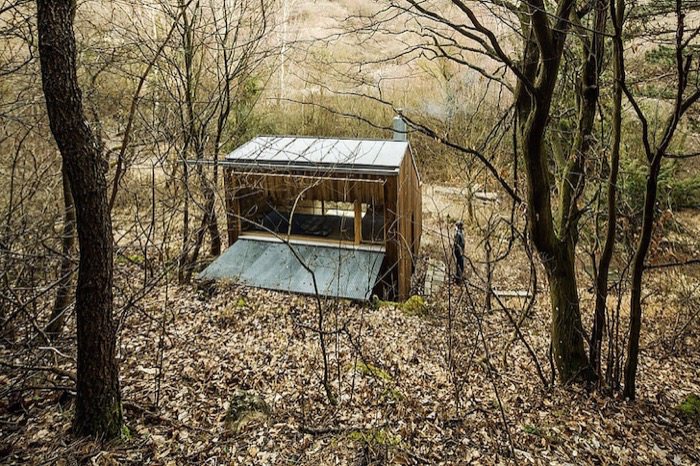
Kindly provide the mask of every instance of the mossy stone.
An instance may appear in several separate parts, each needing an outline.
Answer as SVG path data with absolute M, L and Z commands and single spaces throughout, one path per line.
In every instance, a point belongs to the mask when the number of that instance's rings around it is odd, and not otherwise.
M 379 309 L 391 307 L 398 309 L 407 315 L 412 316 L 422 316 L 427 315 L 427 305 L 424 298 L 417 295 L 413 295 L 404 302 L 384 301 L 379 299 L 375 296 L 372 301 L 372 304 L 375 309 Z
M 227 429 L 239 432 L 248 424 L 253 421 L 266 419 L 270 413 L 270 407 L 259 394 L 252 391 L 238 390 L 234 394 L 231 400 L 225 419 L 225 424 Z
M 413 295 L 407 300 L 403 303 L 400 306 L 403 312 L 409 315 L 425 315 L 426 311 L 426 303 L 423 297 L 417 295 Z

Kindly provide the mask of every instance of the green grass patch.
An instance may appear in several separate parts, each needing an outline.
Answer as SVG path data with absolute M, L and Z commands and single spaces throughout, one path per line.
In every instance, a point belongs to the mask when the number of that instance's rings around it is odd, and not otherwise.
M 116 264 L 121 265 L 131 264 L 138 265 L 143 265 L 145 261 L 144 255 L 140 254 L 127 254 L 125 255 L 116 255 L 115 260 Z
M 398 446 L 402 440 L 401 436 L 397 434 L 393 434 L 389 431 L 383 428 L 373 429 L 352 431 L 347 435 L 352 441 L 378 446 Z
M 249 304 L 244 297 L 240 297 L 229 305 L 219 311 L 219 317 L 223 323 L 229 323 L 234 321 L 238 319 L 241 314 L 241 312 L 249 309 L 255 311 Z
M 382 392 L 381 396 L 381 400 L 384 402 L 395 403 L 400 402 L 405 400 L 405 396 L 397 389 L 393 387 L 389 387 Z
M 355 365 L 355 370 L 360 374 L 366 376 L 370 376 L 383 381 L 388 382 L 393 382 L 393 377 L 386 371 L 370 363 L 365 363 L 359 360 Z
M 126 424 L 123 424 L 121 428 L 120 437 L 122 441 L 128 441 L 132 439 L 132 434 L 129 428 Z
M 696 419 L 700 420 L 700 397 L 694 394 L 689 394 L 683 402 L 679 404 L 676 408 L 680 413 L 687 417 Z
M 528 434 L 540 437 L 545 437 L 545 432 L 540 428 L 534 425 L 528 424 L 524 424 L 522 427 L 523 432 L 527 433 Z

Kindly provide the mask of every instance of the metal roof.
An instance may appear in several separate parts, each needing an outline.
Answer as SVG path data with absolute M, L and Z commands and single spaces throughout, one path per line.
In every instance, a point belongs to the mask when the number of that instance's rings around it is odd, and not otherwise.
M 361 171 L 370 170 L 397 172 L 409 146 L 408 141 L 387 140 L 341 139 L 289 136 L 261 136 L 253 139 L 235 150 L 226 156 L 227 163 L 249 167 L 278 168 L 306 170 L 316 167 Z
M 302 266 L 302 261 L 314 273 L 319 295 L 359 300 L 368 300 L 375 285 L 384 256 L 383 252 L 377 251 L 305 244 L 288 244 L 277 241 L 273 242 L 249 239 L 239 239 L 203 271 L 199 275 L 199 279 L 229 279 L 241 284 L 262 288 L 305 294 L 315 294 L 312 274 Z

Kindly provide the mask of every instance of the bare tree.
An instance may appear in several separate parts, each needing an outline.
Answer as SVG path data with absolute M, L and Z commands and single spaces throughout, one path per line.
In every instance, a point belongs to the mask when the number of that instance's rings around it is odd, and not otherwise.
M 362 25 L 356 33 L 376 34 L 399 16 L 405 17 L 412 28 L 402 33 L 391 31 L 386 34 L 399 35 L 411 47 L 394 55 L 392 59 L 419 54 L 431 59 L 444 58 L 472 71 L 512 94 L 512 103 L 507 112 L 514 112 L 517 149 L 513 163 L 522 157 L 526 184 L 525 200 L 530 236 L 548 277 L 551 308 L 551 341 L 559 377 L 563 383 L 592 379 L 594 375 L 584 348 L 585 334 L 582 325 L 576 268 L 576 247 L 578 240 L 578 225 L 582 212 L 579 202 L 585 187 L 584 163 L 592 147 L 592 134 L 599 93 L 598 84 L 601 68 L 602 43 L 607 14 L 603 2 L 592 2 L 578 9 L 575 0 L 560 0 L 553 5 L 540 1 L 505 2 L 493 1 L 478 7 L 459 0 L 449 1 L 450 9 L 441 9 L 435 2 L 407 0 L 391 2 L 391 6 L 370 18 L 361 18 Z M 579 35 L 584 51 L 576 65 L 582 68 L 576 104 L 577 121 L 573 122 L 573 135 L 566 144 L 556 150 L 551 148 L 555 117 L 552 108 L 558 88 L 567 41 L 570 35 Z M 454 138 L 408 115 L 410 125 L 461 153 L 480 161 L 515 203 L 523 202 L 514 180 L 510 180 L 494 165 L 494 161 L 475 144 L 467 145 L 456 143 Z M 491 24 L 501 24 L 510 32 L 497 34 Z M 581 23 L 592 16 L 593 28 L 585 26 Z M 380 92 L 376 99 L 390 104 Z M 519 47 L 512 47 L 508 41 L 520 41 Z M 478 64 L 471 56 L 477 56 L 484 64 Z
M 616 240 L 617 204 L 617 184 L 620 161 L 620 149 L 622 134 L 622 89 L 619 76 L 624 76 L 624 66 L 623 47 L 621 31 L 617 25 L 621 23 L 624 13 L 624 1 L 610 0 L 610 11 L 614 30 L 612 47 L 614 84 L 612 120 L 612 136 L 610 152 L 609 171 L 607 183 L 607 202 L 606 207 L 607 221 L 602 252 L 597 264 L 595 280 L 596 297 L 589 353 L 591 365 L 599 377 L 601 373 L 601 357 L 603 334 L 605 330 L 608 289 L 608 278 Z
M 99 150 L 100 144 L 86 121 L 76 70 L 76 47 L 73 25 L 76 4 L 71 1 L 42 1 L 37 2 L 37 12 L 42 82 L 51 129 L 64 161 L 75 205 L 80 255 L 76 301 L 78 355 L 77 368 L 77 391 L 74 427 L 77 434 L 110 437 L 120 436 L 122 428 L 122 412 L 118 366 L 115 356 L 115 330 L 112 318 L 113 298 L 112 289 L 113 241 L 108 203 L 104 161 Z
M 265 39 L 272 27 L 269 17 L 272 4 L 269 0 L 228 0 L 223 2 L 206 3 L 197 1 L 181 5 L 174 14 L 180 39 L 179 46 L 166 49 L 164 53 L 164 63 L 160 68 L 162 89 L 171 101 L 178 118 L 178 127 L 174 132 L 181 142 L 178 163 L 188 159 L 213 162 L 211 172 L 201 164 L 192 169 L 184 163 L 181 175 L 183 198 L 183 225 L 180 276 L 180 281 L 190 281 L 207 233 L 210 239 L 209 253 L 214 256 L 221 253 L 221 240 L 218 225 L 216 203 L 216 190 L 219 182 L 216 162 L 220 156 L 221 150 L 236 142 L 237 127 L 243 126 L 240 115 L 236 110 L 240 107 L 238 100 L 245 100 L 244 93 L 259 74 L 264 74 L 265 60 L 272 49 Z M 201 211 L 201 222 L 192 234 L 190 230 L 191 203 Z M 198 199 L 191 183 L 193 175 L 203 200 Z
M 64 324 L 67 311 L 72 303 L 72 299 L 71 287 L 74 269 L 74 260 L 72 256 L 75 239 L 75 229 L 76 217 L 74 204 L 67 172 L 64 165 L 62 171 L 62 187 L 64 203 L 63 231 L 61 243 L 62 245 L 62 255 L 60 263 L 59 282 L 53 307 L 52 312 L 45 330 L 46 334 L 51 338 L 55 338 L 60 334 Z
M 657 210 L 657 193 L 659 176 L 663 160 L 669 156 L 668 151 L 683 117 L 700 99 L 700 86 L 697 80 L 699 63 L 694 51 L 693 43 L 700 33 L 700 27 L 687 31 L 686 26 L 686 10 L 681 0 L 675 0 L 674 14 L 676 27 L 673 43 L 673 50 L 675 65 L 675 95 L 672 109 L 658 139 L 654 138 L 646 115 L 636 98 L 627 85 L 624 73 L 616 76 L 633 108 L 635 113 L 641 124 L 641 137 L 648 168 L 645 190 L 644 204 L 640 235 L 635 250 L 631 273 L 630 318 L 630 330 L 624 374 L 624 397 L 631 399 L 636 398 L 636 378 L 639 355 L 642 314 L 642 282 L 646 259 L 650 248 Z M 623 30 L 621 16 L 615 20 L 617 30 Z M 622 1 L 617 1 L 617 8 L 623 8 Z

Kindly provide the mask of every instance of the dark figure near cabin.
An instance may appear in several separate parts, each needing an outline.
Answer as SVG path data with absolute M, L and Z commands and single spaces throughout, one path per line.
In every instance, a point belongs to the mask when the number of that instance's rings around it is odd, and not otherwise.
M 463 278 L 464 268 L 464 252 L 465 242 L 463 230 L 463 225 L 462 221 L 457 221 L 456 226 L 454 239 L 453 246 L 453 254 L 455 258 L 456 270 L 455 278 L 457 283 L 461 283 Z

